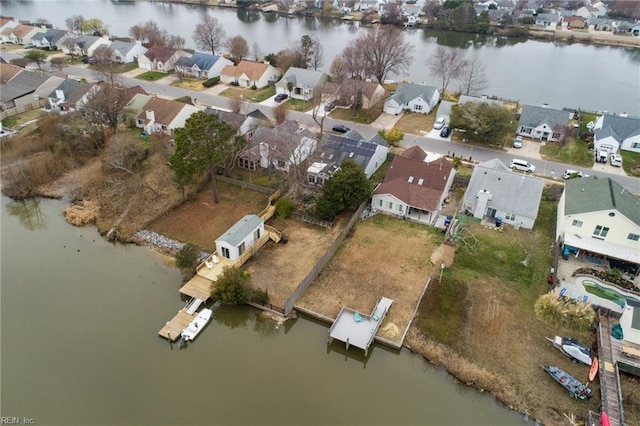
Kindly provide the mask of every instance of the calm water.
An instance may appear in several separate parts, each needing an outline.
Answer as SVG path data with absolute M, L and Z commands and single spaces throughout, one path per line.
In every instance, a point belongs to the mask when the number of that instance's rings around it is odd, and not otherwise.
M 486 93 L 534 104 L 547 103 L 553 107 L 567 107 L 624 112 L 640 116 L 640 49 L 575 44 L 565 45 L 539 41 L 490 37 L 450 32 L 407 30 L 406 37 L 415 47 L 414 62 L 408 74 L 390 77 L 398 80 L 405 78 L 438 86 L 438 82 L 429 74 L 425 60 L 441 45 L 463 50 L 468 55 L 478 54 L 487 65 L 489 85 Z M 112 34 L 127 35 L 130 27 L 143 21 L 152 20 L 170 33 L 182 35 L 188 44 L 192 44 L 192 30 L 205 13 L 214 14 L 223 24 L 228 36 L 241 35 L 251 44 L 256 41 L 264 53 L 275 53 L 306 34 L 318 37 L 324 45 L 324 70 L 328 70 L 331 60 L 362 30 L 357 22 L 347 23 L 337 20 L 280 17 L 258 13 L 248 13 L 233 9 L 204 8 L 199 6 L 145 2 L 115 2 L 107 0 L 21 0 L 0 1 L 3 14 L 23 19 L 47 18 L 54 25 L 65 28 L 64 19 L 74 14 L 101 18 L 110 28 Z
M 61 213 L 63 202 L 46 200 L 16 204 L 3 197 L 1 219 L 1 358 L 2 362 L 1 415 L 34 418 L 38 424 L 77 425 L 110 424 L 386 424 L 505 425 L 523 424 L 520 417 L 496 404 L 492 398 L 458 384 L 452 377 L 407 351 L 395 352 L 375 345 L 366 362 L 356 349 L 346 355 L 341 345 L 327 347 L 327 326 L 301 318 L 276 330 L 272 322 L 258 318 L 257 311 L 247 308 L 214 307 L 214 320 L 193 344 L 181 350 L 156 335 L 160 327 L 183 306 L 178 294 L 180 273 L 166 266 L 163 257 L 146 248 L 106 243 L 92 228 L 75 228 L 65 223 Z

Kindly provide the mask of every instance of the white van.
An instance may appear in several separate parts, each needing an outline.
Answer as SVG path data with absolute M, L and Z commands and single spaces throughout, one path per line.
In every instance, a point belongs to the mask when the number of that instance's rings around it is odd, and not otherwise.
M 528 173 L 532 173 L 535 172 L 535 166 L 531 164 L 524 160 L 514 159 L 513 159 L 509 165 L 510 168 L 516 170 L 523 171 Z

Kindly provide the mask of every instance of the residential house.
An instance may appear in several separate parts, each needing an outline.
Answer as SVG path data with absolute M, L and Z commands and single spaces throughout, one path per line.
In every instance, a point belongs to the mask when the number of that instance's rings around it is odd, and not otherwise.
M 613 31 L 613 21 L 608 18 L 590 18 L 588 21 L 588 29 L 598 31 L 606 31 L 610 32 Z
M 608 11 L 608 7 L 604 2 L 600 1 L 597 1 L 591 5 L 593 7 L 597 9 L 598 9 L 597 17 L 602 17 L 606 16 Z
M 24 106 L 32 104 L 46 98 L 50 91 L 59 84 L 64 79 L 39 72 L 23 70 L 14 75 L 9 81 L 1 86 L 0 95 L 0 108 L 5 109 Z M 4 64 L 0 70 L 5 70 Z
M 464 195 L 461 210 L 467 214 L 479 219 L 488 218 L 492 219 L 500 218 L 503 223 L 527 229 L 532 229 L 538 214 L 544 183 L 542 179 L 523 174 L 515 174 L 503 163 L 496 158 L 476 165 Z
M 640 198 L 611 178 L 600 178 L 592 176 L 566 180 L 564 191 L 559 201 L 557 211 L 556 240 L 575 248 L 609 258 L 640 264 Z
M 205 109 L 205 113 L 218 115 L 221 120 L 230 125 L 236 130 L 238 135 L 250 139 L 255 131 L 260 127 L 271 124 L 270 120 L 261 112 L 256 108 L 252 111 L 246 114 L 242 114 L 208 107 Z
M 2 39 L 1 34 L 4 30 L 8 28 L 12 28 L 18 25 L 20 23 L 13 18 L 14 17 L 0 16 L 0 39 Z
M 2 42 L 8 43 L 19 44 L 23 45 L 26 44 L 31 43 L 32 37 L 39 33 L 43 33 L 46 32 L 46 28 L 43 28 L 19 23 L 19 24 L 13 27 L 8 27 L 0 32 L 0 37 L 2 40 Z
M 135 94 L 132 98 L 126 105 L 124 109 L 127 115 L 133 117 L 137 117 L 140 113 L 144 107 L 151 99 L 153 95 L 145 94 Z
M 383 86 L 376 82 L 348 78 L 350 79 L 344 79 L 341 83 L 327 82 L 322 90 L 322 100 L 327 103 L 331 102 L 342 107 L 352 107 L 354 102 L 359 101 L 362 109 L 369 109 L 384 99 L 386 95 L 386 91 Z
M 52 50 L 58 50 L 58 43 L 67 33 L 63 30 L 52 28 L 45 32 L 37 33 L 32 37 L 31 41 L 36 47 L 41 48 Z
M 578 16 L 567 16 L 562 18 L 562 29 L 583 29 L 587 26 L 585 18 Z
M 427 162 L 427 155 L 419 146 L 413 146 L 394 157 L 382 183 L 376 187 L 373 193 L 371 204 L 372 211 L 378 212 L 433 225 L 436 221 L 448 195 L 455 175 L 455 170 L 447 159 L 443 157 Z
M 560 21 L 560 15 L 553 13 L 541 13 L 535 16 L 535 24 L 538 25 L 548 27 L 556 27 Z
M 191 52 L 181 49 L 177 49 L 166 46 L 156 46 L 158 45 L 152 47 L 145 53 L 138 57 L 138 66 L 143 69 L 153 71 L 168 72 L 174 69 L 174 65 L 177 60 L 182 57 L 186 57 L 191 55 Z
M 150 134 L 158 132 L 163 132 L 171 135 L 175 128 L 184 127 L 187 119 L 194 113 L 201 110 L 195 106 L 172 100 L 168 100 L 160 98 L 154 96 L 149 99 L 136 116 L 136 127 L 142 128 L 145 133 Z M 138 96 L 142 95 L 135 95 L 134 100 Z
M 137 59 L 144 54 L 149 50 L 145 47 L 144 47 L 140 41 L 133 42 L 129 42 L 117 40 L 112 42 L 110 46 L 109 46 L 112 52 L 112 58 L 115 62 L 124 63 L 131 63 L 138 60 Z
M 0 62 L 0 86 L 7 84 L 13 77 L 25 69 L 9 63 L 4 62 Z
M 222 69 L 229 65 L 233 65 L 233 62 L 223 57 L 206 53 L 196 52 L 189 56 L 184 56 L 177 59 L 174 64 L 175 71 L 184 75 L 196 78 L 208 79 L 220 76 Z
M 424 114 L 428 114 L 438 102 L 440 98 L 440 93 L 437 88 L 420 84 L 401 82 L 398 86 L 395 92 L 384 102 L 383 112 L 396 115 L 405 110 Z
M 282 72 L 278 69 L 265 62 L 255 62 L 246 60 L 242 60 L 236 65 L 231 64 L 224 67 L 220 74 L 221 82 L 228 84 L 236 83 L 240 87 L 255 87 L 259 89 L 266 87 L 270 84 L 274 84 L 282 76 Z
M 296 99 L 306 101 L 310 101 L 322 88 L 328 80 L 329 76 L 322 72 L 313 70 L 294 67 L 290 67 L 281 79 L 275 85 L 277 94 L 282 93 L 289 95 L 292 99 Z
M 64 53 L 80 56 L 92 56 L 97 48 L 101 46 L 108 46 L 112 43 L 106 36 L 102 37 L 84 34 L 77 35 L 70 33 L 68 33 L 58 41 L 59 46 Z
M 575 17 L 576 16 L 582 17 L 586 19 L 601 17 L 606 15 L 600 15 L 600 9 L 597 8 L 590 5 L 586 5 L 577 9 L 574 13 Z
M 523 105 L 523 109 L 519 120 L 517 134 L 523 136 L 544 141 L 559 141 L 564 137 L 569 121 L 572 117 L 572 113 L 567 111 L 553 109 L 545 106 L 540 107 L 529 105 Z
M 248 147 L 238 156 L 238 163 L 239 167 L 256 170 L 258 166 L 265 169 L 274 169 L 289 173 L 291 166 L 302 164 L 317 147 L 317 140 L 313 133 L 306 129 L 299 126 L 295 121 L 288 120 L 274 127 L 262 126 L 257 129 L 251 138 Z
M 595 121 L 594 132 L 594 146 L 596 150 L 603 149 L 615 154 L 619 149 L 629 151 L 640 152 L 640 118 L 619 115 L 619 116 L 606 114 L 601 116 Z
M 64 113 L 79 110 L 86 104 L 91 96 L 94 92 L 94 85 L 89 83 L 79 81 L 67 78 L 62 81 L 54 90 L 50 92 L 48 96 L 49 106 L 52 111 Z
M 355 131 L 351 131 L 343 135 L 324 134 L 322 139 L 312 158 L 312 164 L 307 170 L 308 184 L 323 186 L 339 168 L 343 161 L 349 158 L 362 166 L 367 177 L 370 178 L 377 169 L 386 161 L 389 149 L 389 145 L 377 134 L 368 141 Z
M 255 215 L 251 214 L 245 216 L 230 228 L 221 236 L 215 241 L 216 245 L 216 250 L 218 255 L 233 261 L 237 260 L 243 253 L 254 245 L 265 233 L 263 219 Z
M 84 107 L 85 114 L 92 114 L 98 118 L 101 114 L 106 121 L 112 118 L 106 116 L 105 106 L 101 104 L 109 101 L 110 107 L 109 106 L 110 113 L 118 112 L 117 120 L 122 123 L 126 114 L 125 110 L 132 100 L 137 95 L 147 95 L 147 93 L 142 87 L 138 85 L 127 88 L 123 86 L 113 86 L 113 90 L 105 83 L 98 83 L 98 93 L 104 89 L 110 90 L 106 95 L 100 94 L 90 97 Z

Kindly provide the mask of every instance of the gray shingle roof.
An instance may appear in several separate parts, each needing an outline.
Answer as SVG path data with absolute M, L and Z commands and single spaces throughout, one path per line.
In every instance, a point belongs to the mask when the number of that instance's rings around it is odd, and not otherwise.
M 464 196 L 464 202 L 475 203 L 475 198 L 479 191 L 484 190 L 489 191 L 493 196 L 489 207 L 499 210 L 503 210 L 524 217 L 536 218 L 544 184 L 543 180 L 535 177 L 512 173 L 508 167 L 497 158 L 486 162 L 480 163 L 474 168 L 469 184 Z
M 557 125 L 564 129 L 568 124 L 571 113 L 566 111 L 543 107 L 528 105 L 524 105 L 519 122 L 520 126 L 535 128 L 543 124 L 547 124 L 549 128 L 554 129 Z
M 323 72 L 295 67 L 290 67 L 282 78 L 277 84 L 279 86 L 286 86 L 287 83 L 293 83 L 294 87 L 313 88 L 318 84 L 325 74 Z
M 629 137 L 640 134 L 640 118 L 615 116 L 611 115 L 604 115 L 602 128 L 595 131 L 595 136 L 599 139 L 609 136 L 613 136 L 618 142 L 621 142 Z
M 84 34 L 79 35 L 75 36 L 74 40 L 75 40 L 77 45 L 81 47 L 82 49 L 86 49 L 92 46 L 96 41 L 100 39 L 100 38 L 101 37 Z
M 47 39 L 50 44 L 53 44 L 63 36 L 67 33 L 63 30 L 52 28 L 43 33 L 37 33 L 32 37 L 32 41 Z
M 615 181 L 609 178 L 599 178 L 594 176 L 578 179 L 571 179 L 565 182 L 565 215 L 602 211 L 615 209 L 637 225 L 640 226 L 640 198 L 634 195 L 627 189 Z M 636 188 L 632 189 L 637 192 L 640 188 Z
M 111 43 L 110 47 L 114 52 L 117 51 L 124 55 L 126 55 L 134 46 L 135 48 L 136 43 L 132 42 L 127 42 L 118 40 Z
M 45 82 L 49 79 L 49 76 L 40 74 L 35 72 L 23 71 L 17 74 L 7 83 L 2 86 L 2 90 L 0 92 L 0 99 L 4 102 L 8 102 L 33 92 Z
M 181 57 L 176 61 L 175 65 L 191 68 L 192 66 L 196 65 L 202 70 L 209 70 L 220 58 L 220 56 L 197 52 L 190 57 Z
M 420 97 L 428 102 L 431 100 L 437 88 L 430 86 L 412 83 L 407 83 L 401 82 L 398 86 L 394 94 L 389 98 L 396 101 L 400 105 Z
M 241 219 L 216 240 L 216 242 L 225 242 L 231 246 L 236 247 L 264 221 L 256 215 L 250 214 L 245 216 Z

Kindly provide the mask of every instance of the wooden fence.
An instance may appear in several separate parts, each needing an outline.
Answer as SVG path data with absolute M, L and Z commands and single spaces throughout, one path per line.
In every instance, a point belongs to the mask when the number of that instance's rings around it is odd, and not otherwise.
M 5 118 L 9 117 L 28 111 L 44 107 L 47 103 L 47 101 L 41 98 L 39 101 L 19 106 L 13 108 L 9 108 L 2 111 L 0 111 L 0 120 L 4 120 Z
M 293 211 L 291 215 L 294 218 L 307 223 L 323 227 L 328 229 L 332 228 L 334 222 L 325 221 L 303 213 L 295 211 Z
M 300 283 L 296 289 L 284 304 L 284 314 L 287 315 L 292 311 L 294 306 L 320 272 L 332 257 L 341 245 L 353 226 L 360 217 L 360 216 L 368 204 L 368 200 L 361 204 L 357 210 L 352 215 L 344 228 L 336 239 L 317 263 L 304 279 Z
M 221 175 L 216 177 L 217 180 L 239 186 L 249 189 L 264 193 L 270 194 L 274 193 L 275 189 L 259 185 L 249 182 L 239 180 L 224 176 Z

